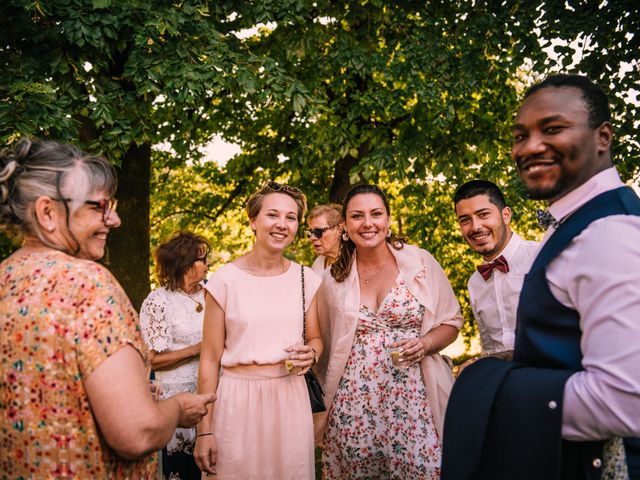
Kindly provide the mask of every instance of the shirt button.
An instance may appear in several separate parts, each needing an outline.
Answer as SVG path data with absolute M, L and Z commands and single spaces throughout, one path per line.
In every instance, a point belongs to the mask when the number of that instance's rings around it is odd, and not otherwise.
M 553 410 L 557 408 L 557 402 L 552 400 L 548 404 L 549 409 Z
M 602 465 L 602 460 L 599 458 L 595 458 L 592 463 L 593 467 L 596 468 L 600 468 Z

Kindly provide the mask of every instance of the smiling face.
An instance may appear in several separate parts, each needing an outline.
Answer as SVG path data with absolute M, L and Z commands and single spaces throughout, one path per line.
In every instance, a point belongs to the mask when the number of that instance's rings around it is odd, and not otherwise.
M 587 105 L 582 96 L 581 90 L 575 87 L 564 86 L 543 88 L 530 95 L 521 106 L 512 129 L 513 139 L 511 155 L 527 190 L 531 198 L 547 200 L 552 203 L 584 183 L 594 175 L 611 166 L 610 151 L 612 136 L 611 126 L 607 121 L 594 129 L 589 126 L 589 114 Z
M 501 210 L 491 201 L 488 195 L 480 194 L 457 202 L 455 206 L 458 222 L 462 236 L 472 249 L 483 256 L 486 261 L 491 261 L 501 253 L 511 237 L 511 233 L 509 225 L 511 220 L 511 208 L 505 207 Z
M 66 246 L 65 251 L 72 252 L 77 251 L 75 257 L 92 260 L 98 260 L 104 256 L 107 237 L 111 228 L 118 228 L 122 222 L 116 211 L 111 211 L 106 219 L 103 219 L 103 208 L 95 204 L 84 203 L 85 201 L 98 202 L 108 197 L 104 191 L 92 195 L 84 201 L 77 201 L 82 204 L 70 214 L 68 230 L 65 224 L 66 214 L 62 202 L 58 202 L 59 212 L 57 230 L 60 234 L 60 241 Z
M 264 197 L 260 210 L 255 218 L 250 220 L 251 228 L 255 231 L 256 237 L 256 244 L 260 245 L 270 250 L 281 252 L 294 241 L 298 228 L 298 207 L 294 199 L 288 195 L 281 193 L 271 193 Z
M 327 227 L 333 227 L 324 230 L 320 239 L 313 234 L 310 239 L 318 255 L 323 255 L 332 258 L 336 258 L 338 254 L 341 231 L 338 225 L 331 224 L 329 223 L 326 215 L 320 215 L 309 219 L 308 223 L 310 229 L 323 229 Z
M 383 201 L 377 194 L 371 193 L 358 194 L 351 198 L 346 206 L 346 222 L 345 227 L 350 239 L 354 242 L 357 248 L 373 248 L 385 243 L 387 232 L 389 231 L 391 219 L 387 212 Z

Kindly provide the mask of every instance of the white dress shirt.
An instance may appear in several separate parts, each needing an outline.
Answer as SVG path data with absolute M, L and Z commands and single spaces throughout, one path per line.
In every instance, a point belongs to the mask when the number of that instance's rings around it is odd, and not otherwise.
M 570 377 L 564 388 L 563 421 L 562 433 L 564 438 L 577 441 L 606 439 L 616 436 L 640 436 L 640 216 L 614 215 L 594 221 L 555 259 L 547 266 L 547 278 L 552 293 L 562 304 L 575 310 L 580 314 L 582 365 L 584 369 Z M 623 186 L 616 169 L 612 167 L 594 176 L 584 184 L 550 205 L 549 210 L 561 222 L 596 195 Z M 544 244 L 555 230 L 551 227 L 545 235 Z
M 492 354 L 514 349 L 514 344 L 517 307 L 520 293 L 525 275 L 529 270 L 539 248 L 539 243 L 522 239 L 514 231 L 509 241 L 501 253 L 505 258 L 509 266 L 509 273 L 504 273 L 495 269 L 489 279 L 485 281 L 477 270 L 469 279 L 468 286 L 471 308 L 479 330 L 483 354 Z

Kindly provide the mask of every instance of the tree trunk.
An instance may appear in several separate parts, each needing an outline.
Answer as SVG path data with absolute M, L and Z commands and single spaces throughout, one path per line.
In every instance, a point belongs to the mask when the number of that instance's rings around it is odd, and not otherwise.
M 122 225 L 110 233 L 108 243 L 109 249 L 107 266 L 114 274 L 131 300 L 134 307 L 139 310 L 140 306 L 150 290 L 149 275 L 150 240 L 149 226 L 151 149 L 149 143 L 138 146 L 132 144 L 126 152 L 119 170 L 119 184 L 117 193 L 118 203 L 118 212 L 122 221 Z
M 360 160 L 365 157 L 369 152 L 369 142 L 365 142 L 359 147 L 357 157 L 349 156 L 344 157 L 338 160 L 335 165 L 333 179 L 330 187 L 329 196 L 330 201 L 335 203 L 342 204 L 347 192 L 348 192 L 351 187 L 350 178 L 350 172 L 353 167 L 359 164 Z

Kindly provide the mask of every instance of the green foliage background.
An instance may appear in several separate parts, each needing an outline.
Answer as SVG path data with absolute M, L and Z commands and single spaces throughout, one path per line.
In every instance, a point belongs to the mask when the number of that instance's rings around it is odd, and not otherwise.
M 640 169 L 640 147 L 636 134 L 640 121 L 636 94 L 640 78 L 640 7 L 631 1 L 506 1 L 502 2 L 444 1 L 329 1 L 293 0 L 146 2 L 136 0 L 4 0 L 0 6 L 0 141 L 11 145 L 19 136 L 32 135 L 76 143 L 91 151 L 103 153 L 120 167 L 122 189 L 118 193 L 124 226 L 110 235 L 111 267 L 138 306 L 149 289 L 149 248 L 176 229 L 191 229 L 212 239 L 218 265 L 248 250 L 252 241 L 242 208 L 249 194 L 268 178 L 294 183 L 307 192 L 310 205 L 340 200 L 350 185 L 363 181 L 381 184 L 391 195 L 395 227 L 413 243 L 429 249 L 445 268 L 469 319 L 465 281 L 479 259 L 470 254 L 457 232 L 450 198 L 456 186 L 472 178 L 489 178 L 503 187 L 515 211 L 514 228 L 529 239 L 540 235 L 533 222 L 533 203 L 526 200 L 509 159 L 510 123 L 524 88 L 550 72 L 564 70 L 585 73 L 609 89 L 617 135 L 614 158 L 625 180 L 637 179 Z M 203 161 L 201 147 L 217 134 L 243 150 L 224 165 Z M 301 238 L 288 254 L 309 263 L 313 256 L 308 244 Z M 0 256 L 13 248 L 1 238 Z M 464 333 L 474 333 L 470 323 Z

